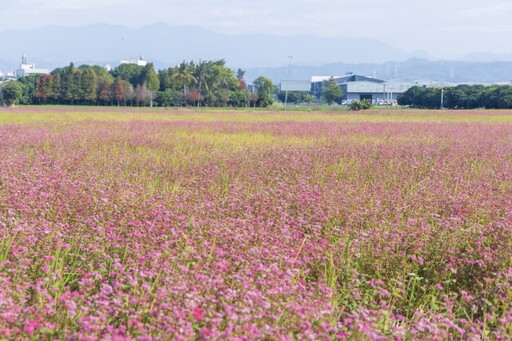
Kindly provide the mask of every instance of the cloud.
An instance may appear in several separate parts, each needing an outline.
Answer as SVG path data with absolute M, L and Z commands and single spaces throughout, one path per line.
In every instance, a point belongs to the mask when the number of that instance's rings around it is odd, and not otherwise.
M 29 6 L 32 6 L 36 8 L 58 10 L 81 10 L 93 8 L 99 8 L 109 6 L 120 6 L 134 3 L 136 1 L 130 0 L 107 0 L 109 1 L 101 0 L 21 0 L 20 3 L 24 3 Z
M 461 11 L 457 14 L 461 17 L 466 18 L 496 17 L 505 16 L 510 16 L 512 11 L 512 2 L 502 2 L 479 7 L 472 8 L 467 10 Z

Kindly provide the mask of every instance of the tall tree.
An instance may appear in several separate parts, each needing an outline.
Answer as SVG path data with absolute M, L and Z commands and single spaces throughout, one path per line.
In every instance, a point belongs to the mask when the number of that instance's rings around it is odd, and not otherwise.
M 139 106 L 145 106 L 148 104 L 152 103 L 153 97 L 153 95 L 151 91 L 144 85 L 138 85 L 135 90 L 135 95 L 136 105 Z
M 100 66 L 94 65 L 92 68 L 96 75 L 97 81 L 97 101 L 101 104 L 106 105 L 112 103 L 113 97 L 114 78 L 106 69 Z
M 52 93 L 52 86 L 53 78 L 55 78 L 51 75 L 41 75 L 36 79 L 35 88 L 35 98 L 37 103 L 40 104 L 46 104 L 49 98 L 51 97 Z
M 322 93 L 324 98 L 329 105 L 330 105 L 335 102 L 337 103 L 341 103 L 344 94 L 342 89 L 341 89 L 339 85 L 333 77 L 328 78 L 330 79 L 324 81 L 322 85 Z
M 197 79 L 193 75 L 194 70 L 193 69 L 193 63 L 188 64 L 183 61 L 178 67 L 176 67 L 171 77 L 172 80 L 178 84 L 180 89 L 183 89 L 183 98 L 186 99 L 187 95 L 188 88 L 197 83 Z
M 63 97 L 62 94 L 65 90 L 62 90 L 62 69 L 58 68 L 54 70 L 53 70 L 51 74 L 53 76 L 53 80 L 50 85 L 51 87 L 49 93 L 49 98 L 54 102 L 52 103 L 60 104 Z
M 61 72 L 61 84 L 60 88 L 61 92 L 61 99 L 62 99 L 69 104 L 75 104 L 75 102 L 81 99 L 81 86 L 80 81 L 81 75 L 81 71 L 75 67 L 72 62 L 68 67 L 63 68 Z
M 113 86 L 113 82 L 111 78 L 105 78 L 101 79 L 98 79 L 97 96 L 97 100 L 101 103 L 105 105 L 106 105 L 111 102 L 112 98 Z
M 19 79 L 17 80 L 22 84 L 23 88 L 23 91 L 22 96 L 19 101 L 19 104 L 27 105 L 32 104 L 36 104 L 35 95 L 35 88 L 36 80 L 38 77 L 38 75 L 28 75 L 30 76 L 26 76 Z
M 79 68 L 80 72 L 77 76 L 81 79 L 79 81 L 80 85 L 79 96 L 78 100 L 86 103 L 87 104 L 92 104 L 96 101 L 97 97 L 98 83 L 96 74 L 93 68 L 86 65 L 84 65 Z
M 114 84 L 114 97 L 117 102 L 118 106 L 122 103 L 125 105 L 129 99 L 130 89 L 134 89 L 133 88 L 129 82 L 120 78 L 117 78 Z
M 160 79 L 155 71 L 152 63 L 148 63 L 143 69 L 140 74 L 139 79 L 139 84 L 147 90 L 151 96 L 150 105 L 152 108 L 153 104 L 153 99 L 155 96 L 156 91 L 158 91 L 160 87 Z
M 152 63 L 148 63 L 142 70 L 139 77 L 139 84 L 141 85 L 145 85 L 148 90 L 153 91 L 158 91 L 160 87 L 160 81 L 158 76 L 154 69 L 154 67 Z
M 261 76 L 256 79 L 254 83 L 257 89 L 258 98 L 257 102 L 259 107 L 266 107 L 274 103 L 272 97 L 275 88 L 271 80 L 265 77 Z
M 207 82 L 208 77 L 209 79 L 209 75 L 211 64 L 211 63 L 207 61 L 201 61 L 201 59 L 194 69 L 195 71 L 195 78 L 197 81 L 198 90 L 201 95 L 201 101 L 205 98 L 203 94 L 209 91 L 209 86 Z M 197 102 L 197 106 L 201 105 L 199 100 L 198 100 Z
M 236 73 L 236 76 L 238 80 L 244 80 L 244 78 L 246 71 L 243 70 L 239 68 Z

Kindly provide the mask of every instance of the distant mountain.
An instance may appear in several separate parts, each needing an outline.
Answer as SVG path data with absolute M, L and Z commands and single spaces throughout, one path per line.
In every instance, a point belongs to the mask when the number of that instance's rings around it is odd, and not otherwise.
M 27 55 L 29 61 L 48 68 L 66 65 L 72 61 L 76 64 L 91 63 L 117 65 L 121 59 L 137 58 L 142 54 L 149 60 L 155 62 L 156 67 L 165 67 L 175 65 L 183 60 L 198 60 L 225 59 L 231 68 L 272 67 L 288 65 L 288 56 L 293 56 L 293 64 L 315 65 L 338 62 L 353 63 L 359 62 L 372 63 L 380 63 L 391 60 L 402 61 L 415 56 L 427 57 L 424 52 L 408 53 L 377 40 L 362 38 L 334 38 L 303 36 L 247 35 L 225 35 L 194 27 L 171 27 L 166 24 L 156 24 L 136 29 L 103 24 L 96 24 L 82 27 L 67 27 L 49 26 L 37 29 L 25 30 L 10 30 L 0 32 L 0 41 L 4 47 L 0 53 L 0 58 L 17 63 L 23 54 Z
M 476 62 L 486 62 L 507 61 L 512 62 L 512 54 L 497 54 L 485 52 L 476 52 L 466 55 L 463 59 L 462 57 L 461 61 Z
M 406 81 L 427 80 L 433 80 L 443 82 L 475 82 L 482 83 L 505 82 L 512 82 L 512 62 L 472 62 L 450 61 L 431 61 L 423 59 L 413 58 L 402 62 L 366 63 L 351 64 L 347 63 L 334 63 L 317 66 L 307 66 L 291 65 L 289 80 L 310 80 L 311 76 L 342 76 L 349 72 L 386 80 L 397 79 Z M 287 77 L 287 67 L 279 67 L 277 68 L 251 68 L 246 70 L 246 78 L 250 80 L 263 75 L 278 83 Z
M 276 82 L 286 79 L 290 62 L 290 79 L 307 80 L 314 75 L 344 75 L 347 71 L 383 79 L 398 79 L 407 80 L 430 79 L 440 81 L 465 82 L 492 82 L 512 80 L 512 55 L 497 55 L 482 53 L 468 55 L 463 61 L 431 61 L 425 52 L 418 51 L 411 53 L 395 48 L 377 40 L 362 38 L 335 38 L 299 36 L 253 35 L 225 35 L 194 27 L 172 27 L 166 24 L 156 24 L 136 29 L 104 24 L 96 24 L 82 27 L 69 27 L 49 26 L 37 29 L 1 31 L 0 70 L 5 71 L 14 69 L 18 65 L 22 55 L 26 54 L 30 63 L 35 63 L 37 67 L 52 69 L 65 66 L 72 62 L 76 64 L 92 64 L 117 66 L 122 59 L 138 58 L 141 54 L 158 68 L 164 68 L 176 65 L 182 61 L 225 59 L 229 67 L 246 69 L 246 80 L 251 81 L 263 74 Z M 499 59 L 508 61 L 494 62 Z

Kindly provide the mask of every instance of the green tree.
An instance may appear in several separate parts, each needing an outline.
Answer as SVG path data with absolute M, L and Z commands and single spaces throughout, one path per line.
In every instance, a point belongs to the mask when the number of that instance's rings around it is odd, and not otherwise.
M 406 105 L 418 108 L 436 109 L 440 108 L 441 102 L 441 94 L 444 89 L 445 91 L 445 95 L 448 96 L 448 89 L 438 88 L 431 88 L 420 86 L 414 86 L 407 90 L 406 92 L 399 96 L 397 101 L 399 105 Z
M 244 80 L 244 78 L 246 71 L 239 68 L 236 73 L 236 76 L 238 80 Z
M 209 89 L 209 85 L 207 81 L 210 77 L 211 67 L 211 62 L 207 61 L 202 61 L 200 60 L 198 64 L 194 66 L 194 76 L 197 81 L 198 90 L 201 96 L 196 96 L 198 99 L 197 106 L 200 106 L 201 100 L 202 102 L 207 94 L 208 96 Z
M 36 79 L 35 86 L 35 97 L 36 103 L 41 104 L 45 104 L 51 98 L 52 94 L 52 86 L 53 78 L 55 78 L 51 75 L 41 75 Z
M 58 104 L 61 103 L 62 95 L 61 95 L 63 91 L 61 90 L 62 84 L 62 69 L 58 68 L 54 70 L 53 70 L 51 74 L 53 78 L 52 82 L 50 84 L 51 89 L 50 89 L 49 93 L 49 97 L 53 102 Z
M 97 83 L 97 95 L 96 93 L 98 103 L 105 105 L 112 104 L 113 97 L 113 93 L 114 79 L 112 75 L 105 68 L 100 66 L 95 65 L 91 67 L 96 75 Z
M 113 81 L 112 78 L 104 78 L 102 79 L 98 79 L 97 94 L 97 99 L 100 103 L 105 105 L 111 102 L 112 100 L 113 85 Z
M 97 97 L 98 86 L 98 82 L 96 74 L 93 68 L 89 66 L 85 65 L 79 68 L 80 72 L 77 76 L 79 77 L 79 96 L 78 100 L 87 104 L 92 104 L 96 101 Z
M 197 79 L 193 76 L 194 69 L 193 71 L 193 64 L 187 64 L 183 61 L 179 66 L 175 73 L 173 74 L 172 78 L 183 86 L 184 92 L 187 92 L 185 91 L 187 87 L 191 87 L 193 84 L 197 83 Z
M 498 108 L 499 97 L 498 96 L 500 86 L 498 85 L 492 85 L 485 88 L 480 97 L 481 106 L 490 109 L 494 109 Z
M 266 107 L 273 104 L 273 100 L 272 96 L 275 88 L 271 80 L 265 77 L 261 76 L 254 81 L 254 84 L 257 89 L 257 96 L 258 94 L 257 105 L 260 107 Z
M 156 91 L 160 90 L 160 79 L 155 71 L 152 63 L 148 63 L 142 70 L 139 76 L 139 83 L 143 88 L 149 92 L 150 96 L 150 106 L 153 107 L 153 99 L 155 96 Z
M 180 92 L 170 89 L 165 89 L 167 90 L 157 92 L 157 99 L 158 105 L 165 107 L 170 107 L 179 106 L 181 102 L 180 96 L 181 94 Z
M 506 86 L 499 86 L 497 89 L 497 98 L 498 96 L 497 104 L 497 108 L 500 109 L 512 109 L 512 87 L 510 86 L 504 85 Z
M 36 79 L 39 77 L 36 75 L 28 75 L 17 80 L 22 84 L 23 88 L 23 93 L 21 98 L 18 104 L 28 105 L 31 104 L 36 104 L 35 91 L 36 93 L 35 85 L 36 87 Z
M 2 87 L 1 92 L 3 101 L 7 106 L 11 106 L 15 105 L 19 103 L 22 97 L 23 93 L 23 84 L 18 81 L 11 81 L 6 84 L 6 85 Z
M 66 103 L 70 104 L 74 104 L 82 99 L 81 70 L 75 67 L 73 63 L 70 63 L 70 65 L 61 69 L 60 74 L 60 98 Z
M 472 109 L 482 107 L 481 99 L 483 94 L 485 91 L 485 87 L 482 85 L 469 85 L 463 84 L 457 86 L 453 88 L 448 88 L 445 95 L 445 102 L 444 106 L 448 108 L 463 109 Z
M 140 75 L 144 67 L 134 64 L 122 64 L 112 70 L 112 76 L 115 78 L 119 78 L 128 81 L 135 89 L 139 83 Z
M 169 78 L 172 85 L 173 83 L 175 90 L 182 89 L 182 94 L 181 98 L 183 99 L 183 103 L 186 103 L 188 89 L 197 83 L 197 79 L 193 75 L 194 70 L 193 69 L 193 63 L 188 64 L 183 61 L 180 65 L 172 69 L 172 74 Z
M 209 103 L 209 105 L 213 105 L 226 106 L 229 101 L 231 97 L 232 93 L 239 89 L 240 83 L 238 79 L 234 75 L 233 71 L 226 67 L 223 60 L 215 62 L 211 67 L 210 75 L 210 90 L 215 99 L 215 103 Z
M 231 93 L 230 97 L 229 104 L 236 107 L 245 107 L 249 105 L 250 95 L 250 93 L 245 89 L 239 89 Z
M 287 102 L 290 103 L 310 103 L 315 101 L 315 100 L 314 96 L 309 93 L 305 92 L 294 92 L 296 91 L 290 92 L 289 90 L 288 95 Z M 278 94 L 278 98 L 281 102 L 285 102 L 286 92 L 281 90 Z
M 139 85 L 145 85 L 148 90 L 153 91 L 158 91 L 160 87 L 160 80 L 156 72 L 155 71 L 152 63 L 148 63 L 142 70 L 139 76 Z
M 339 85 L 333 77 L 332 77 L 327 80 L 324 81 L 322 85 L 322 93 L 324 98 L 326 102 L 330 105 L 335 102 L 340 104 L 342 100 L 344 95 L 343 91 L 340 87 Z

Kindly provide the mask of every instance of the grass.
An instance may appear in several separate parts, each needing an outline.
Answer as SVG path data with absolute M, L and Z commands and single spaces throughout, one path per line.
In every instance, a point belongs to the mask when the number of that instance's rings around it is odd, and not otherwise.
M 115 107 L 102 107 L 28 106 L 15 109 L 0 109 L 0 123 L 28 123 L 52 121 L 64 121 L 71 122 L 79 120 L 122 121 L 142 120 L 147 121 L 185 121 L 214 122 L 218 121 L 231 122 L 278 122 L 282 121 L 305 122 L 314 122 L 318 121 L 329 122 L 427 122 L 508 123 L 512 122 L 512 116 L 510 111 L 485 110 L 455 111 L 442 110 L 436 111 L 404 109 L 400 110 L 376 109 L 358 112 L 344 111 L 320 111 L 316 112 L 300 111 L 269 111 L 262 109 L 245 109 L 235 110 L 231 109 L 191 108 L 179 108 L 175 109 L 155 108 L 130 109 Z

